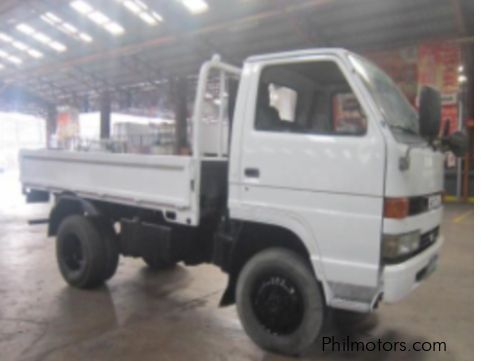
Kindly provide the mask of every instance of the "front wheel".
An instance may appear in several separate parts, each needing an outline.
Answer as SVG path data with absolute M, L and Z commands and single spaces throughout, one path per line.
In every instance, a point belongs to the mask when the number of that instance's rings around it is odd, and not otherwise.
M 299 355 L 313 343 L 319 334 L 323 324 L 325 307 L 321 290 L 312 271 L 299 255 L 287 249 L 273 248 L 262 251 L 251 258 L 242 269 L 236 287 L 236 301 L 239 317 L 247 333 L 254 342 L 264 349 L 290 355 Z

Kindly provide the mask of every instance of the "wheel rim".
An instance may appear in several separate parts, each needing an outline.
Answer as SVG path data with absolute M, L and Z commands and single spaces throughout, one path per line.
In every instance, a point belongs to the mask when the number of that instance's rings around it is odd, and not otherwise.
M 269 333 L 279 335 L 285 335 L 293 333 L 301 324 L 304 314 L 303 299 L 298 287 L 289 278 L 279 275 L 266 275 L 258 279 L 254 286 L 251 300 L 254 313 L 260 323 Z
M 84 253 L 82 249 L 81 241 L 74 235 L 68 235 L 64 240 L 62 247 L 62 258 L 63 262 L 69 270 L 74 271 L 78 271 L 83 267 L 84 261 Z

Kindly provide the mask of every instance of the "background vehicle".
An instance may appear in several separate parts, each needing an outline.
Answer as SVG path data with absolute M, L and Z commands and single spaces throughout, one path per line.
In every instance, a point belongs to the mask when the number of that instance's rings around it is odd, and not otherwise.
M 149 155 L 69 152 L 50 150 L 21 152 L 21 178 L 28 201 L 47 201 L 50 193 L 55 195 L 55 205 L 50 215 L 48 234 L 57 237 L 57 255 L 60 271 L 68 283 L 79 288 L 94 287 L 115 274 L 119 255 L 142 257 L 151 267 L 164 268 L 181 261 L 190 264 L 213 262 L 229 274 L 229 282 L 221 301 L 221 305 L 236 303 L 240 318 L 249 336 L 263 348 L 289 354 L 298 354 L 311 344 L 320 332 L 327 307 L 362 312 L 372 311 L 380 301 L 394 302 L 403 298 L 434 270 L 443 240 L 439 229 L 442 211 L 443 148 L 458 142 L 437 139 L 439 124 L 439 95 L 427 88 L 421 95 L 420 118 L 388 76 L 364 59 L 343 49 L 317 49 L 252 57 L 247 60 L 242 70 L 214 59 L 204 64 L 199 75 L 193 122 L 192 156 Z M 217 126 L 204 123 L 207 81 L 218 80 L 221 97 Z M 239 86 L 226 86 L 240 79 Z

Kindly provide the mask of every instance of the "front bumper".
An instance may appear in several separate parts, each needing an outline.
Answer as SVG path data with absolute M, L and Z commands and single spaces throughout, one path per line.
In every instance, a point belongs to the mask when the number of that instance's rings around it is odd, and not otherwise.
M 439 235 L 435 243 L 419 254 L 399 264 L 385 266 L 383 272 L 383 300 L 388 303 L 398 302 L 405 297 L 420 284 L 420 282 L 430 275 L 435 268 L 438 260 L 439 251 L 444 241 L 443 236 Z

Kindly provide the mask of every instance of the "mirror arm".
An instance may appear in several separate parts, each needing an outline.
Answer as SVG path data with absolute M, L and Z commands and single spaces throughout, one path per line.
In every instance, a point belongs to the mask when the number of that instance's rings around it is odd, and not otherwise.
M 428 139 L 428 143 L 429 145 L 434 151 L 438 150 L 442 150 L 442 139 L 438 137 L 434 137 L 436 138 L 432 138 Z
M 405 171 L 409 169 L 410 165 L 410 153 L 413 147 L 411 146 L 413 145 L 408 145 L 408 147 L 404 156 L 401 156 L 399 159 L 399 168 L 401 171 Z

